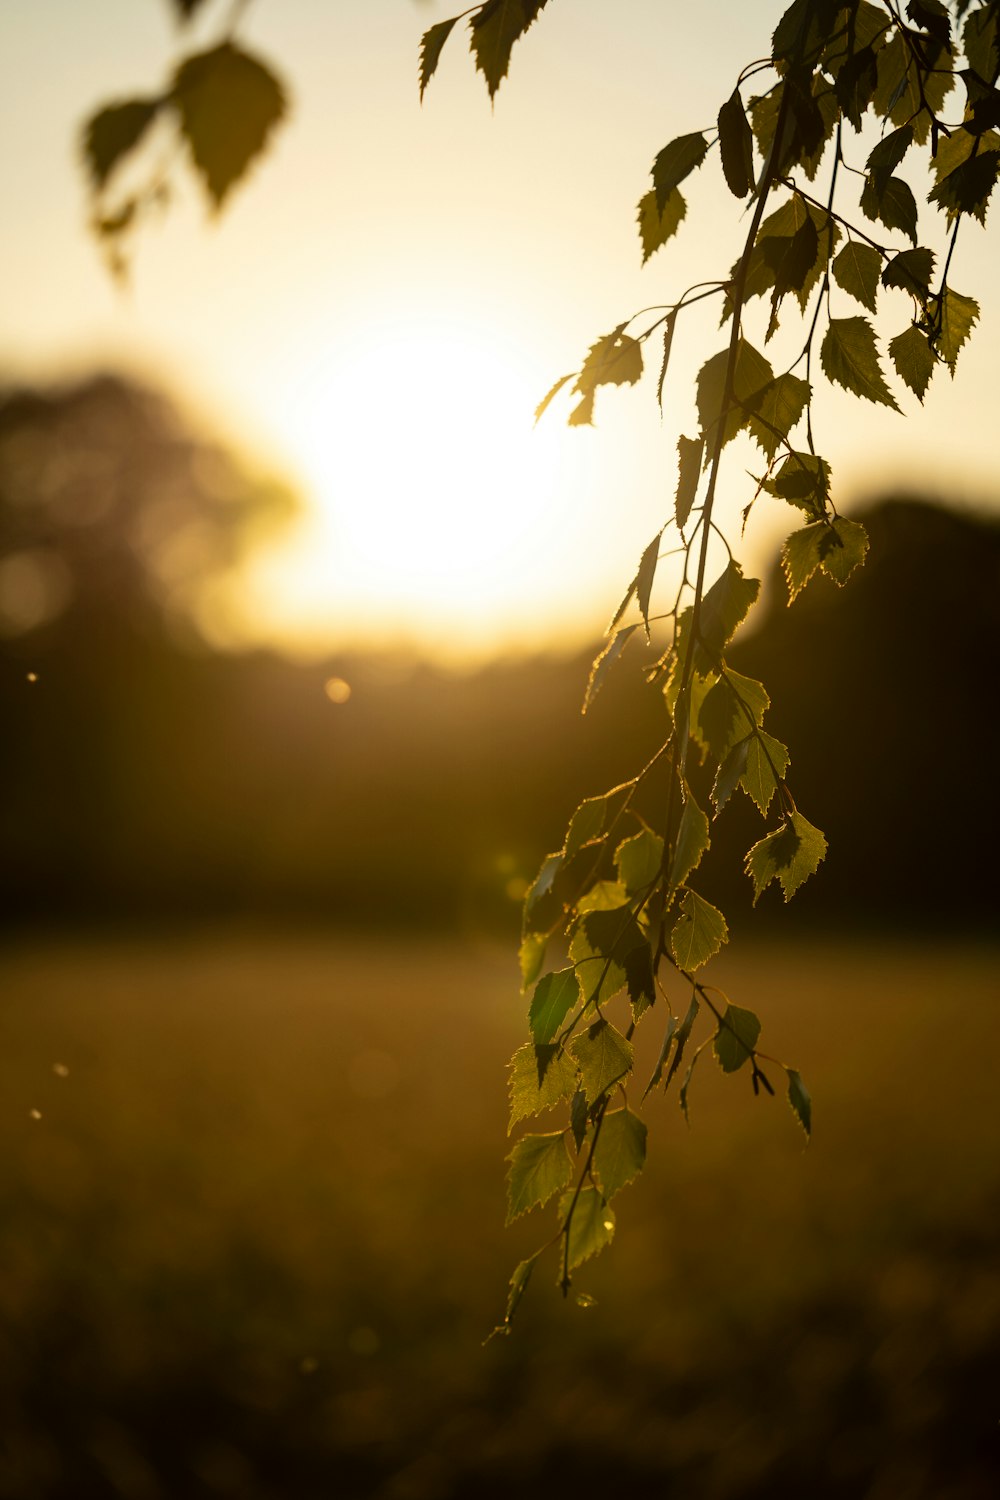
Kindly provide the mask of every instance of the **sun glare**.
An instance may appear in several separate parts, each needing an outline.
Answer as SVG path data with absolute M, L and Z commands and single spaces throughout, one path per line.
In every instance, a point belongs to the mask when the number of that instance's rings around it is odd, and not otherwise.
M 516 616 L 537 597 L 571 518 L 572 472 L 582 461 L 557 427 L 532 427 L 538 377 L 525 371 L 509 343 L 484 331 L 428 322 L 381 329 L 349 348 L 337 340 L 305 360 L 277 415 L 281 436 L 299 469 L 312 508 L 293 546 L 268 561 L 253 583 L 255 597 L 301 634 L 348 633 L 383 643 L 389 638 L 443 646 L 460 656 L 516 637 Z

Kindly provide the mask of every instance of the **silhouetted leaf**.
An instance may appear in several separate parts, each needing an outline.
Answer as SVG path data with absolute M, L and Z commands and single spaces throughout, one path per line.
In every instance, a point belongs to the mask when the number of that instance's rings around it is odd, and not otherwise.
M 973 327 L 979 318 L 980 309 L 977 300 L 957 293 L 950 286 L 945 288 L 939 307 L 940 331 L 937 341 L 938 350 L 953 375 L 959 352 L 971 333 Z
M 868 320 L 860 316 L 843 319 L 831 319 L 821 347 L 821 363 L 827 377 L 852 393 L 875 403 L 885 404 L 895 410 L 900 410 L 886 383 L 879 364 L 874 330 Z
M 611 1023 L 602 1019 L 595 1022 L 587 1031 L 573 1042 L 570 1049 L 580 1069 L 583 1090 L 591 1106 L 611 1088 L 630 1073 L 633 1065 L 633 1050 L 631 1044 Z
M 935 257 L 932 251 L 922 246 L 898 254 L 888 261 L 880 279 L 886 288 L 897 287 L 907 292 L 921 302 L 926 300 L 933 274 Z
M 795 506 L 816 519 L 826 512 L 830 489 L 830 469 L 825 459 L 806 451 L 792 451 L 784 458 L 776 471 L 762 483 L 765 491 Z
M 485 78 L 491 100 L 495 95 L 502 81 L 506 77 L 513 45 L 529 28 L 545 6 L 547 0 L 488 0 L 470 18 L 471 48 L 478 68 Z
M 571 426 L 592 422 L 594 392 L 599 385 L 610 384 L 614 385 L 633 384 L 641 377 L 643 366 L 641 347 L 638 341 L 624 333 L 625 324 L 619 324 L 612 332 L 598 340 L 591 347 L 575 382 L 574 390 L 582 395 L 583 399 L 569 418 Z
M 205 0 L 172 0 L 173 5 L 178 12 L 182 20 L 189 20 L 193 15 L 203 4 Z
M 754 905 L 772 880 L 778 879 L 787 902 L 798 888 L 814 873 L 827 851 L 827 842 L 823 834 L 796 811 L 779 829 L 760 840 L 747 853 L 745 867 L 754 884 Z
M 507 1197 L 508 1208 L 506 1221 L 508 1225 L 532 1208 L 542 1205 L 566 1186 L 573 1174 L 573 1163 L 566 1144 L 565 1133 L 561 1131 L 553 1134 L 541 1135 L 528 1134 L 517 1142 L 508 1157 L 510 1164 L 508 1174 Z
M 881 194 L 887 183 L 913 143 L 914 136 L 912 126 L 906 125 L 884 137 L 871 151 L 866 164 L 868 177 L 876 194 Z
M 719 657 L 756 600 L 760 587 L 759 579 L 745 578 L 739 564 L 732 558 L 722 573 L 704 596 L 700 617 L 699 630 L 701 639 L 714 658 Z
M 949 225 L 953 224 L 960 214 L 969 214 L 984 224 L 989 201 L 1000 170 L 1000 150 L 982 150 L 962 163 L 940 181 L 929 195 L 929 200 L 945 210 Z
M 964 23 L 963 32 L 963 51 L 970 67 L 984 83 L 995 79 L 1000 61 L 1000 16 L 995 5 L 985 5 L 971 10 Z
M 655 159 L 652 171 L 656 207 L 661 213 L 665 207 L 668 199 L 691 172 L 701 164 L 707 152 L 707 143 L 703 133 L 691 133 L 675 139 L 660 151 Z
M 767 388 L 773 380 L 773 370 L 768 360 L 746 340 L 741 338 L 737 345 L 730 403 L 724 426 L 724 442 L 728 443 L 748 422 Z M 725 349 L 713 356 L 702 366 L 697 378 L 697 404 L 704 440 L 710 450 L 714 443 L 726 392 L 726 374 L 729 363 L 729 350 Z
M 641 557 L 635 580 L 635 590 L 637 603 L 644 623 L 647 639 L 649 638 L 649 609 L 652 587 L 658 560 L 662 533 L 657 533 L 645 549 Z
M 535 1045 L 549 1043 L 559 1030 L 567 1015 L 579 1001 L 579 988 L 575 970 L 570 967 L 547 974 L 538 981 L 529 1010 L 529 1023 Z
M 802 1081 L 799 1073 L 793 1069 L 786 1069 L 788 1081 L 788 1097 L 790 1105 L 800 1122 L 806 1134 L 807 1138 L 811 1136 L 811 1097 Z
M 558 393 L 569 381 L 574 379 L 575 371 L 561 377 L 556 381 L 536 408 L 534 418 L 536 424 L 548 408 L 554 398 Z
M 809 400 L 810 390 L 808 382 L 786 371 L 765 387 L 755 402 L 755 410 L 748 422 L 750 434 L 769 459 L 774 457 L 800 419 Z
M 729 1004 L 724 1013 L 714 1038 L 713 1049 L 724 1072 L 734 1072 L 744 1065 L 752 1054 L 761 1030 L 760 1020 L 753 1011 Z
M 196 168 L 216 209 L 221 207 L 227 195 L 266 146 L 271 133 L 287 112 L 284 88 L 266 65 L 227 41 L 209 51 L 187 59 L 177 68 L 170 96 Z
M 674 189 L 667 198 L 662 209 L 658 209 L 655 191 L 651 188 L 638 203 L 637 216 L 643 252 L 642 259 L 643 264 L 676 233 L 686 214 L 686 201 L 678 188 Z
M 594 1152 L 593 1164 L 596 1169 L 605 1201 L 609 1200 L 640 1173 L 645 1163 L 647 1128 L 640 1118 L 627 1108 L 604 1114 Z
M 753 136 L 744 109 L 738 87 L 720 110 L 718 117 L 719 144 L 724 174 L 728 185 L 735 196 L 742 199 L 749 193 L 754 183 L 753 146 Z
M 450 34 L 460 17 L 456 16 L 431 26 L 423 35 L 420 49 L 419 94 L 421 102 L 425 91 L 438 65 L 442 50 Z
M 586 713 L 603 684 L 610 669 L 621 654 L 628 640 L 638 627 L 637 623 L 619 628 L 595 660 L 591 670 L 582 711 Z
M 678 313 L 676 306 L 665 319 L 664 330 L 663 349 L 657 387 L 657 402 L 662 414 L 662 396 L 669 363 L 673 339 Z
M 696 496 L 703 455 L 703 439 L 691 439 L 681 435 L 678 440 L 679 474 L 675 500 L 675 523 L 680 531 L 686 526 Z
M 889 342 L 889 353 L 898 374 L 922 402 L 928 385 L 933 374 L 937 361 L 926 334 L 916 326 L 912 325 Z
M 882 258 L 877 250 L 858 241 L 849 240 L 834 260 L 832 267 L 834 277 L 841 287 L 864 306 L 874 313 L 877 309 L 877 294 L 882 264 Z
M 868 179 L 860 197 L 860 206 L 864 214 L 871 220 L 880 222 L 890 229 L 900 229 L 915 244 L 917 240 L 918 210 L 912 190 L 902 178 L 891 176 L 881 185 L 877 185 L 873 179 Z
M 728 941 L 728 928 L 723 914 L 713 905 L 692 890 L 687 890 L 681 901 L 681 915 L 671 931 L 671 950 L 680 967 L 690 973 L 702 966 Z
M 615 1214 L 596 1187 L 584 1187 L 577 1198 L 570 1225 L 568 1245 L 568 1268 L 572 1270 L 587 1259 L 598 1253 L 610 1243 L 614 1233 Z M 564 1221 L 573 1204 L 573 1192 L 567 1192 L 559 1201 L 559 1218 Z
M 83 151 L 96 190 L 103 188 L 117 165 L 138 145 L 161 108 L 162 99 L 133 100 L 107 106 L 93 115 L 83 129 Z

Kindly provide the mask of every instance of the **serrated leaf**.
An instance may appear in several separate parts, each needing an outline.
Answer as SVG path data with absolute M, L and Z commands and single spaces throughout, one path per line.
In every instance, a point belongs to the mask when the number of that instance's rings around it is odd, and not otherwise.
M 728 443 L 749 421 L 766 389 L 773 381 L 774 373 L 769 361 L 744 339 L 740 338 L 737 347 L 732 386 L 732 402 L 725 416 L 724 443 Z M 728 347 L 705 362 L 697 376 L 697 406 L 704 439 L 710 448 L 715 439 L 726 391 L 726 376 L 729 360 Z
M 971 333 L 973 327 L 979 318 L 980 309 L 977 301 L 953 291 L 951 287 L 946 287 L 940 305 L 940 331 L 937 341 L 938 350 L 953 375 L 959 352 Z
M 618 881 L 606 880 L 598 880 L 577 902 L 577 911 L 581 916 L 591 912 L 616 910 L 629 903 L 628 893 Z
M 807 1137 L 811 1137 L 811 1096 L 803 1083 L 799 1073 L 793 1069 L 786 1069 L 788 1080 L 788 1097 L 790 1105 L 802 1125 Z
M 524 927 L 525 933 L 542 931 L 530 927 L 530 920 L 539 902 L 552 891 L 555 881 L 563 862 L 563 857 L 561 853 L 546 855 L 537 875 L 526 893 L 524 900 Z
M 810 390 L 808 382 L 787 372 L 774 379 L 763 391 L 756 404 L 756 409 L 748 423 L 750 434 L 769 459 L 773 458 L 801 417 L 809 400 Z
M 632 1045 L 610 1022 L 600 1019 L 572 1043 L 570 1050 L 579 1068 L 584 1092 L 591 1106 L 617 1083 L 625 1078 L 632 1070 L 634 1058 Z
M 707 817 L 697 804 L 692 794 L 688 790 L 681 815 L 676 836 L 674 855 L 669 878 L 670 889 L 684 884 L 699 864 L 710 843 L 709 823 Z
M 869 178 L 873 183 L 876 191 L 880 194 L 913 143 L 914 133 L 911 126 L 907 125 L 894 131 L 884 138 L 873 148 L 866 162 L 866 170 Z
M 760 1020 L 753 1011 L 729 1004 L 721 1019 L 713 1043 L 713 1049 L 724 1072 L 734 1072 L 744 1065 L 752 1054 L 761 1030 Z
M 597 657 L 593 663 L 581 712 L 586 713 L 606 679 L 608 673 L 621 654 L 630 637 L 638 627 L 638 623 L 634 623 L 617 630 Z
M 909 186 L 902 178 L 891 176 L 883 183 L 878 183 L 873 179 L 868 179 L 860 197 L 860 206 L 863 213 L 870 219 L 881 223 L 890 229 L 900 229 L 915 245 L 917 238 L 918 212 L 915 198 Z
M 517 1142 L 507 1158 L 511 1164 L 508 1173 L 507 1202 L 508 1208 L 506 1221 L 508 1225 L 532 1208 L 542 1205 L 565 1188 L 573 1173 L 573 1163 L 566 1144 L 564 1131 L 547 1135 L 527 1135 Z
M 504 1323 L 494 1330 L 494 1333 L 507 1333 L 529 1283 L 531 1275 L 540 1252 L 519 1263 L 510 1279 L 507 1302 L 505 1312 Z
M 419 94 L 421 103 L 427 87 L 437 68 L 442 50 L 452 30 L 460 17 L 456 16 L 431 26 L 423 35 L 420 47 Z
M 692 997 L 688 1009 L 682 1022 L 675 1035 L 675 1050 L 664 1083 L 664 1093 L 668 1089 L 673 1076 L 677 1072 L 688 1041 L 691 1035 L 695 1022 L 700 1011 L 700 1003 L 696 993 L 692 993 Z
M 790 605 L 819 567 L 821 560 L 820 546 L 827 529 L 826 523 L 818 522 L 792 533 L 783 543 L 781 551 L 781 561 L 786 580 Z
M 772 880 L 778 879 L 787 902 L 798 888 L 814 873 L 827 851 L 827 842 L 823 834 L 796 811 L 791 813 L 787 822 L 753 846 L 747 853 L 745 867 L 754 884 L 754 905 Z
M 927 335 L 918 327 L 912 325 L 889 342 L 889 353 L 898 374 L 922 402 L 937 363 L 937 359 L 930 345 Z
M 615 1214 L 596 1187 L 585 1187 L 580 1192 L 573 1207 L 573 1192 L 564 1194 L 559 1203 L 559 1215 L 561 1222 L 574 1209 L 569 1231 L 567 1264 L 570 1271 L 606 1247 L 612 1241 L 615 1225 Z
M 933 202 L 945 211 L 949 226 L 962 214 L 970 215 L 985 225 L 987 208 L 1000 170 L 1000 154 L 997 150 L 982 151 L 965 161 L 940 181 L 928 196 L 928 201 Z
M 826 513 L 830 490 L 830 469 L 826 461 L 817 455 L 807 452 L 791 451 L 772 476 L 763 481 L 762 487 L 767 492 L 802 510 L 810 516 L 819 517 Z
M 652 170 L 656 207 L 659 212 L 663 211 L 668 199 L 686 177 L 701 164 L 708 150 L 707 141 L 702 133 L 691 133 L 675 139 L 659 152 L 654 162 Z
M 569 955 L 575 967 L 579 988 L 579 998 L 588 1006 L 605 1004 L 626 987 L 627 977 L 623 964 L 610 957 L 602 948 L 599 942 L 591 939 L 585 922 L 580 924 L 570 944 Z
M 711 795 L 717 811 L 721 811 L 739 783 L 746 766 L 750 739 L 746 738 L 735 744 L 719 767 L 713 786 Z
M 582 1148 L 586 1135 L 589 1118 L 589 1111 L 585 1095 L 579 1088 L 572 1098 L 570 1110 L 570 1128 L 573 1135 L 575 1145 L 578 1153 Z
M 696 497 L 702 462 L 704 447 L 702 439 L 691 439 L 681 434 L 678 440 L 679 474 L 675 503 L 675 523 L 682 532 L 688 520 Z
M 828 378 L 850 392 L 874 403 L 884 404 L 898 411 L 898 406 L 884 378 L 879 363 L 874 330 L 868 320 L 860 316 L 841 319 L 831 319 L 821 347 L 821 364 Z
M 519 948 L 519 961 L 522 991 L 535 981 L 540 973 L 547 944 L 546 936 L 529 931 L 523 938 Z
M 738 87 L 719 111 L 718 120 L 719 144 L 724 175 L 731 192 L 739 199 L 745 198 L 754 185 L 753 136 L 744 109 Z
M 869 543 L 867 532 L 862 524 L 838 516 L 828 528 L 829 536 L 821 546 L 821 567 L 839 585 L 843 586 L 856 568 L 862 564 L 867 554 Z
M 643 830 L 619 844 L 615 856 L 615 862 L 621 884 L 632 894 L 644 890 L 654 882 L 660 873 L 663 855 L 663 839 L 648 829 Z
M 643 366 L 641 344 L 623 332 L 626 325 L 622 324 L 592 344 L 573 388 L 583 398 L 568 418 L 571 425 L 584 425 L 592 422 L 594 394 L 599 386 L 607 384 L 616 385 L 633 384 L 641 377 Z
M 651 189 L 640 199 L 637 209 L 637 219 L 643 252 L 642 265 L 677 232 L 686 214 L 686 201 L 679 189 L 675 188 L 668 196 L 662 208 L 658 207 L 655 190 Z
M 679 1103 L 686 1123 L 690 1124 L 688 1104 L 688 1095 L 694 1071 L 701 1053 L 701 1047 L 692 1058 L 690 1064 L 680 1087 L 679 1096 Z
M 881 276 L 882 284 L 887 288 L 896 287 L 905 291 L 922 302 L 926 299 L 933 274 L 935 257 L 932 251 L 923 246 L 899 253 L 887 262 Z
M 647 640 L 649 636 L 649 609 L 651 593 L 658 561 L 662 532 L 658 532 L 645 549 L 641 557 L 635 580 L 635 590 L 637 603 L 644 623 Z
M 669 1019 L 656 1064 L 642 1095 L 643 1103 L 651 1090 L 658 1084 L 662 1075 L 663 1069 L 677 1030 L 678 1024 L 676 1016 L 671 1015 Z
M 271 134 L 287 113 L 284 87 L 265 64 L 228 41 L 186 60 L 176 69 L 169 100 L 178 113 L 180 125 L 194 165 L 217 211 L 231 190 L 266 147 Z
M 162 101 L 158 99 L 146 100 L 138 99 L 111 105 L 96 112 L 85 125 L 83 132 L 83 151 L 95 189 L 101 191 L 117 166 L 140 142 L 161 108 Z
M 529 1009 L 529 1025 L 535 1045 L 549 1043 L 559 1030 L 566 1016 L 579 1001 L 579 989 L 575 968 L 569 967 L 544 975 L 537 983 Z
M 834 260 L 832 266 L 833 275 L 840 286 L 864 306 L 874 313 L 877 309 L 877 295 L 882 264 L 882 258 L 877 250 L 858 241 L 849 240 Z
M 553 385 L 535 409 L 534 420 L 536 425 L 560 390 L 570 381 L 574 379 L 576 372 L 572 372 L 559 378 Z
M 563 857 L 568 858 L 576 853 L 586 844 L 600 837 L 612 824 L 627 802 L 633 790 L 633 783 L 623 783 L 599 797 L 584 799 L 576 809 L 569 823 L 563 849 Z
M 647 1128 L 639 1117 L 624 1107 L 616 1112 L 605 1112 L 595 1147 L 593 1161 L 606 1203 L 640 1173 L 645 1163 Z
M 671 949 L 679 966 L 689 973 L 704 965 L 728 940 L 728 928 L 723 914 L 713 905 L 692 890 L 687 890 L 681 900 L 681 915 L 671 931 Z
M 493 99 L 501 83 L 507 74 L 513 45 L 530 27 L 546 4 L 546 0 L 487 0 L 470 18 L 471 48 L 478 69 L 485 78 L 490 98 Z
M 656 400 L 662 415 L 662 396 L 669 363 L 672 345 L 679 309 L 675 306 L 665 319 L 664 328 L 663 348 L 657 385 Z
M 766 815 L 770 803 L 780 781 L 784 779 L 790 760 L 787 748 L 780 741 L 761 731 L 748 742 L 744 769 L 739 783 L 756 804 L 762 815 Z
M 727 668 L 725 673 L 706 695 L 700 707 L 698 721 L 701 736 L 713 758 L 721 762 L 734 744 L 744 737 L 755 725 L 760 725 L 770 702 L 769 696 L 761 683 Z
M 511 1061 L 509 1087 L 511 1106 L 509 1130 L 522 1119 L 558 1104 L 562 1099 L 571 1097 L 577 1086 L 577 1066 L 567 1054 L 551 1044 L 536 1048 L 530 1041 L 516 1051 Z
M 731 558 L 726 568 L 704 596 L 699 625 L 699 634 L 707 650 L 716 658 L 720 656 L 757 599 L 761 580 L 744 577 L 741 566 Z

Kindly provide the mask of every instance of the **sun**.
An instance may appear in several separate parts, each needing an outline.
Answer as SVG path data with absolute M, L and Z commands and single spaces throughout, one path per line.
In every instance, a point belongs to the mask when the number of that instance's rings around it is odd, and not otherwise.
M 303 628 L 353 633 L 377 643 L 400 638 L 477 650 L 517 633 L 517 617 L 544 604 L 545 580 L 572 524 L 573 479 L 584 457 L 557 426 L 534 428 L 533 412 L 540 394 L 537 372 L 528 369 L 511 341 L 488 327 L 427 318 L 370 328 L 352 339 L 316 340 L 274 414 L 281 440 L 299 470 L 310 505 L 306 522 L 291 546 L 270 559 L 255 585 L 256 596 Z

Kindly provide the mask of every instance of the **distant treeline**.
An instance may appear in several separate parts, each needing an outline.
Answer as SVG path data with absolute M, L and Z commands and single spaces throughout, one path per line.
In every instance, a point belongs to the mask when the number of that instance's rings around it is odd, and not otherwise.
M 254 917 L 339 924 L 515 926 L 519 893 L 546 851 L 558 846 L 575 803 L 632 774 L 663 738 L 667 716 L 655 693 L 642 689 L 639 653 L 624 662 L 586 719 L 579 712 L 589 657 L 498 662 L 464 677 L 427 664 L 358 656 L 305 665 L 267 654 L 230 656 L 178 644 L 156 592 L 129 584 L 65 591 L 58 609 L 0 645 L 0 909 L 7 928 L 29 922 L 125 924 Z M 790 785 L 803 811 L 830 837 L 829 859 L 787 911 L 772 891 L 761 912 L 788 931 L 811 924 L 938 929 L 986 926 L 995 920 L 998 722 L 996 682 L 1000 618 L 1000 529 L 997 524 L 911 500 L 893 500 L 868 511 L 872 548 L 867 565 L 841 593 L 819 579 L 788 610 L 781 580 L 769 578 L 761 627 L 734 649 L 734 666 L 765 681 L 774 703 L 767 727 L 791 747 Z M 757 813 L 740 797 L 724 813 L 701 886 L 737 918 L 749 909 L 749 884 L 738 872 L 739 856 L 763 831 Z M 0 407 L 0 562 L 45 548 L 58 555 L 60 527 L 24 542 L 24 499 L 17 500 L 18 537 L 11 542 L 11 487 L 3 459 L 3 411 Z M 332 677 L 350 684 L 349 700 L 335 703 L 325 688 Z M 129 548 L 115 554 L 127 573 Z

